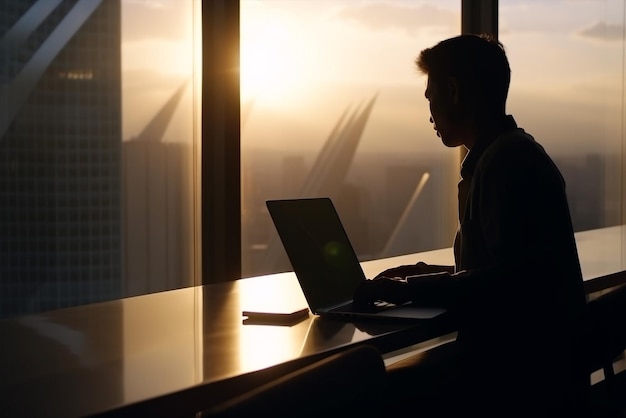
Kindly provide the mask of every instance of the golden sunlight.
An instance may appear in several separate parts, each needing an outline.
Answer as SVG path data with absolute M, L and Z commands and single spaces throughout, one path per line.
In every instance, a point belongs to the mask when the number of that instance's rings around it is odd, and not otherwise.
M 256 103 L 264 104 L 269 102 L 275 104 L 282 102 L 293 88 L 299 73 L 298 60 L 294 59 L 291 29 L 276 16 L 257 16 L 252 14 L 248 16 L 246 24 L 242 24 L 240 55 L 240 80 L 242 100 L 254 99 Z

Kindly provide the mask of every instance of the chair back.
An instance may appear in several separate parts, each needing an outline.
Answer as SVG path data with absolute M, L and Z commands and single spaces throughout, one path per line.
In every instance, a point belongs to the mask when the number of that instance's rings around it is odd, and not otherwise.
M 612 290 L 587 303 L 587 309 L 588 321 L 587 325 L 585 347 L 587 363 L 587 368 L 590 373 L 603 368 L 612 367 L 612 363 L 626 348 L 626 284 Z

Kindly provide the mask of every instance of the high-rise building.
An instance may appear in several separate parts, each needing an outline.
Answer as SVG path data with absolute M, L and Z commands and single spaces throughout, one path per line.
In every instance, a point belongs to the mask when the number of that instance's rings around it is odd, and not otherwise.
M 0 7 L 0 316 L 9 316 L 116 298 L 122 296 L 121 215 L 121 57 L 121 6 L 119 0 L 2 0 Z
M 194 261 L 192 235 L 193 223 L 192 194 L 193 175 L 192 166 L 192 147 L 185 141 L 172 142 L 164 141 L 164 134 L 187 86 L 186 81 L 158 111 L 138 136 L 124 141 L 122 149 L 122 180 L 123 246 L 124 296 L 132 296 L 194 285 L 193 265 Z

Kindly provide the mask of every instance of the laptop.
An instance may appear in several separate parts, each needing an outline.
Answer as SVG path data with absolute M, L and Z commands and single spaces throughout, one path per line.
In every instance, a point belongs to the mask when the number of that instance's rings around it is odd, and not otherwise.
M 266 204 L 270 214 L 310 309 L 313 314 L 348 318 L 370 318 L 416 320 L 422 320 L 434 318 L 445 312 L 444 308 L 419 307 L 412 304 L 398 305 L 386 304 L 374 310 L 359 311 L 352 307 L 353 293 L 366 278 L 332 201 L 328 198 L 307 198 L 303 199 L 268 200 Z

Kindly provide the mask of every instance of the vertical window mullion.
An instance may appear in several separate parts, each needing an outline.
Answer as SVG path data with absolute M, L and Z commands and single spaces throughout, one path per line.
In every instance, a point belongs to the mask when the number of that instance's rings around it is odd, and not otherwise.
M 207 283 L 233 280 L 241 277 L 241 208 L 240 185 L 240 114 L 239 73 L 239 1 L 225 0 L 202 0 L 202 140 L 201 163 L 202 199 L 201 203 L 202 225 L 202 282 Z

